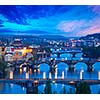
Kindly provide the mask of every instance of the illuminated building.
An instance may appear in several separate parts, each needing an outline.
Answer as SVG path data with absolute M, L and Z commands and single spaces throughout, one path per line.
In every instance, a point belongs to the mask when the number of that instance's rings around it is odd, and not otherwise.
M 22 55 L 18 52 L 16 52 L 13 57 L 13 61 L 18 60 L 22 60 Z
M 2 47 L 0 47 L 0 60 L 2 60 L 3 52 L 2 51 Z
M 30 48 L 29 48 L 23 47 L 25 48 L 22 48 L 18 49 L 20 48 L 14 49 L 15 54 L 17 52 L 23 53 L 22 54 L 22 56 L 26 56 L 27 53 L 32 53 L 33 50 Z

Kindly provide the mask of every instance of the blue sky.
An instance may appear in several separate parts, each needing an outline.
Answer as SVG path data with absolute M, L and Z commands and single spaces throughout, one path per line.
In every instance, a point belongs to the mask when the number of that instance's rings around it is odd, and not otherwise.
M 70 6 L 64 5 L 60 6 L 56 5 L 57 6 L 52 5 L 46 6 L 40 5 L 36 6 L 14 6 L 16 5 L 10 6 L 12 5 L 6 6 L 2 6 L 1 4 L 0 9 L 0 31 L 2 35 L 2 32 L 9 32 L 13 34 L 17 33 L 19 34 L 23 33 L 28 34 L 39 34 L 54 35 L 56 34 L 66 36 L 84 36 L 88 34 L 91 34 L 100 32 L 100 6 L 87 6 L 89 5 L 84 6 L 78 5 L 79 6 L 72 5 L 74 6 L 68 5 Z

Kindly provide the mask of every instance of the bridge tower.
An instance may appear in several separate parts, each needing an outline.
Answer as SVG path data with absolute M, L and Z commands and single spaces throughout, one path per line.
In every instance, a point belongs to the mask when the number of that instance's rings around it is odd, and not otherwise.
M 69 67 L 69 71 L 75 71 L 75 67 L 74 66 L 75 64 L 71 61 L 68 63 Z

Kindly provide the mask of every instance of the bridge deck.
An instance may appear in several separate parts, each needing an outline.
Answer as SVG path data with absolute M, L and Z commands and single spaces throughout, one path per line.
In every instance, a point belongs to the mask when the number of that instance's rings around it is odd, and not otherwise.
M 68 85 L 66 84 L 73 85 L 74 85 L 81 82 L 86 82 L 90 85 L 100 84 L 100 80 L 92 79 L 93 80 L 82 79 L 84 80 L 74 79 L 49 79 L 52 83 L 64 84 Z M 18 78 L 14 79 L 11 79 L 7 78 L 5 79 L 0 79 L 0 83 L 4 82 L 7 83 L 11 83 L 16 84 L 20 83 L 18 84 L 25 83 L 33 83 L 37 82 L 39 84 L 45 84 L 48 80 L 48 79 L 36 78 L 38 79 L 34 78 L 27 79 L 21 78 L 16 79 Z

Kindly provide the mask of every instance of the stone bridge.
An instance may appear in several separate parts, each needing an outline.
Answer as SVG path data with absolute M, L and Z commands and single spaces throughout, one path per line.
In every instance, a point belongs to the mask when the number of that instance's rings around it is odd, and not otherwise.
M 68 70 L 73 70 L 71 69 L 76 70 L 76 66 L 75 68 L 76 64 L 81 63 L 85 64 L 87 67 L 87 71 L 91 71 L 95 70 L 94 65 L 94 64 L 99 63 L 100 63 L 100 61 L 99 61 L 96 59 L 92 59 L 90 60 L 50 60 L 40 61 L 36 61 L 38 62 L 34 65 L 38 65 L 37 66 L 44 63 L 48 64 L 50 67 L 51 68 L 56 68 L 57 66 L 56 65 L 60 64 L 58 63 L 63 63 L 67 65 L 68 65 Z M 83 67 L 85 66 L 81 66 L 81 68 Z M 100 67 L 99 65 L 98 67 Z

